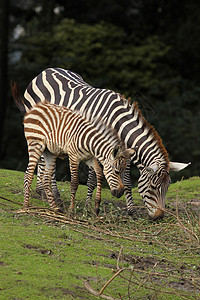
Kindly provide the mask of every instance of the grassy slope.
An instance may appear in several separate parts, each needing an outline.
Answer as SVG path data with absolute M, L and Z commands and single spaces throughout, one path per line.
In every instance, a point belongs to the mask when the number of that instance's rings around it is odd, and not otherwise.
M 45 209 L 48 205 L 40 200 L 34 191 L 36 180 L 32 185 L 32 195 L 31 204 L 35 207 L 27 214 L 15 213 L 21 206 L 0 198 L 0 299 L 96 299 L 84 286 L 84 281 L 88 280 L 93 288 L 99 291 L 108 280 L 117 272 L 117 268 L 124 269 L 105 289 L 103 293 L 119 299 L 157 299 L 196 299 L 200 298 L 200 248 L 199 244 L 200 234 L 200 220 L 199 211 L 200 207 L 189 203 L 200 201 L 200 178 L 196 177 L 172 184 L 167 194 L 167 206 L 168 212 L 164 219 L 158 222 L 151 222 L 148 218 L 136 189 L 133 192 L 136 205 L 137 216 L 133 218 L 128 217 L 125 212 L 125 199 L 116 200 L 111 195 L 109 190 L 103 190 L 100 219 L 83 216 L 84 199 L 86 198 L 86 186 L 80 186 L 77 195 L 77 203 L 76 218 L 73 220 L 61 215 L 56 216 Z M 23 173 L 5 170 L 0 170 L 0 196 L 23 204 Z M 69 183 L 59 183 L 62 199 L 68 199 L 65 206 L 69 205 L 70 188 Z

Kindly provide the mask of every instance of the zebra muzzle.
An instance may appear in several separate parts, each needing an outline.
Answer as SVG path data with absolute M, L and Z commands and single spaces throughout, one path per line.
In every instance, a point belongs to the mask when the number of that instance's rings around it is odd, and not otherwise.
M 119 188 L 111 189 L 111 194 L 115 197 L 119 198 L 123 195 L 124 191 L 124 186 L 123 185 L 121 186 L 117 187 Z
M 149 217 L 153 220 L 156 220 L 164 217 L 164 211 L 162 209 L 158 208 L 156 208 L 154 213 L 150 215 L 149 213 Z

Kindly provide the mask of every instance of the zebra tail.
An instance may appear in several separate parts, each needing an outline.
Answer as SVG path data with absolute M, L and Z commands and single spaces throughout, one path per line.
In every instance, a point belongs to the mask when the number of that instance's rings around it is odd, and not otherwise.
M 25 107 L 24 100 L 21 95 L 20 90 L 20 85 L 15 82 L 11 81 L 11 89 L 13 98 L 15 102 L 15 103 L 21 112 L 25 113 L 26 112 Z

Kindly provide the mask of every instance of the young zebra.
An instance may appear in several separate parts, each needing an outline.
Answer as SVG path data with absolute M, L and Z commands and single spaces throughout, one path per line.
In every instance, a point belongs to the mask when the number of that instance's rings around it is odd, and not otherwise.
M 85 161 L 88 165 L 93 167 L 97 176 L 98 187 L 95 202 L 95 208 L 97 215 L 99 212 L 99 206 L 101 198 L 101 192 L 102 170 L 98 161 L 103 165 L 103 172 L 111 189 L 111 193 L 117 197 L 121 197 L 124 191 L 124 187 L 120 175 L 126 167 L 126 161 L 136 152 L 132 149 L 127 149 L 123 151 L 119 145 L 120 143 L 116 133 L 110 128 L 105 127 L 102 121 L 98 119 L 95 121 L 88 120 L 77 113 L 70 110 L 65 107 L 61 107 L 53 104 L 45 103 L 39 103 L 28 112 L 24 118 L 24 131 L 28 146 L 29 161 L 24 180 L 25 195 L 24 196 L 24 208 L 29 207 L 29 192 L 34 173 L 35 168 L 42 154 L 43 154 L 45 162 L 45 171 L 44 178 L 42 178 L 44 189 L 46 193 L 49 204 L 52 209 L 57 210 L 51 187 L 51 177 L 54 170 L 57 157 L 64 158 L 68 153 L 71 173 L 71 203 L 69 211 L 74 212 L 75 196 L 78 186 L 78 166 L 81 161 Z

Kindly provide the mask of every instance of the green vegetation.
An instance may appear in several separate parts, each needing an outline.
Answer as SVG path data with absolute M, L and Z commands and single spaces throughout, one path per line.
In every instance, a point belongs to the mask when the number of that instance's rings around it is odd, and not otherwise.
M 101 291 L 100 297 L 107 296 L 107 299 L 200 299 L 200 247 L 199 243 L 200 235 L 200 177 L 195 177 L 172 184 L 169 189 L 166 202 L 167 206 L 165 218 L 156 222 L 149 220 L 137 190 L 133 189 L 137 215 L 132 218 L 127 216 L 125 206 L 125 198 L 117 199 L 113 198 L 109 190 L 104 189 L 102 195 L 101 213 L 98 219 L 91 215 L 84 217 L 84 201 L 87 192 L 85 186 L 80 186 L 77 193 L 76 212 L 74 219 L 70 219 L 66 214 L 56 214 L 50 211 L 46 202 L 41 201 L 35 191 L 36 177 L 34 180 L 31 193 L 31 208 L 26 214 L 19 211 L 23 202 L 23 173 L 9 170 L 0 170 L 0 299 L 99 299 L 95 296 Z M 69 204 L 70 186 L 68 182 L 59 182 L 58 185 L 67 209 Z
M 30 0 L 23 4 L 10 0 L 10 8 L 7 0 L 1 0 L 0 5 L 1 50 L 0 81 L 0 127 L 0 168 L 24 171 L 27 161 L 27 148 L 23 133 L 22 116 L 12 98 L 10 88 L 10 81 L 16 81 L 20 84 L 22 95 L 31 80 L 46 68 L 51 67 L 59 67 L 71 70 L 81 75 L 85 81 L 95 87 L 111 89 L 137 101 L 145 117 L 156 129 L 162 138 L 172 161 L 192 162 L 191 167 L 184 170 L 184 177 L 199 176 L 200 162 L 200 137 L 199 133 L 200 115 L 199 87 L 200 69 L 200 41 L 199 37 L 200 27 L 200 7 L 197 1 L 178 0 L 174 1 L 144 0 L 136 1 L 128 0 L 120 1 L 112 0 L 95 2 L 91 0 L 84 1 L 40 0 L 35 1 Z M 65 178 L 65 167 L 60 167 L 57 176 L 58 180 Z M 172 174 L 173 181 L 181 180 L 182 174 Z M 85 183 L 84 171 L 82 169 L 81 182 Z M 137 177 L 133 169 L 131 177 Z M 8 63 L 5 58 L 9 53 Z M 6 20 L 11 22 L 8 27 Z M 9 30 L 7 36 L 5 28 Z

